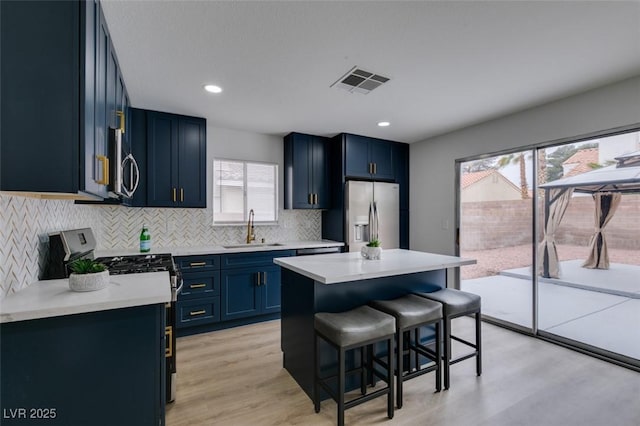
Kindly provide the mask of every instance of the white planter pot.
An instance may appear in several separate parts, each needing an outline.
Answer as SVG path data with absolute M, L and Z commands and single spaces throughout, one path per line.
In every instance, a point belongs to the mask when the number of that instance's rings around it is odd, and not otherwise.
M 69 288 L 73 291 L 81 292 L 96 291 L 105 288 L 109 282 L 110 278 L 109 271 L 106 270 L 101 272 L 88 274 L 79 274 L 71 273 L 69 277 Z
M 362 247 L 361 252 L 362 257 L 369 260 L 377 260 L 381 258 L 382 248 L 380 247 L 372 247 L 364 246 L 366 247 Z

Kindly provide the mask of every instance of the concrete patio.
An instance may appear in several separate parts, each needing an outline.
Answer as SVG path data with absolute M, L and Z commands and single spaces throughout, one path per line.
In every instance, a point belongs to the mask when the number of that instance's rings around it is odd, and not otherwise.
M 582 260 L 561 261 L 561 279 L 539 279 L 539 329 L 561 336 L 629 357 L 640 360 L 640 266 L 612 263 L 609 270 L 597 270 L 581 268 Z M 531 328 L 532 310 L 531 270 L 526 267 L 502 271 L 498 275 L 462 280 L 460 289 L 480 295 L 482 299 L 482 310 L 485 315 Z

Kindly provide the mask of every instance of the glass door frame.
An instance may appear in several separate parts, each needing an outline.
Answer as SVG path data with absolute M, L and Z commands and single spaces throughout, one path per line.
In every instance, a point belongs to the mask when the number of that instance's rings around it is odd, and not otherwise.
M 537 217 L 538 211 L 537 202 L 538 182 L 538 147 L 525 147 L 490 153 L 482 155 L 463 158 L 455 160 L 455 185 L 456 189 L 455 200 L 456 209 L 455 220 L 455 255 L 460 257 L 460 244 L 461 210 L 461 167 L 463 163 L 492 157 L 496 157 L 508 155 L 516 153 L 528 152 L 532 154 L 532 189 L 534 196 L 531 197 L 532 209 L 532 237 L 531 242 L 532 264 L 532 271 L 537 271 L 538 263 L 537 248 L 538 222 Z M 526 326 L 514 323 L 494 317 L 481 314 L 482 319 L 489 323 L 493 323 L 526 334 L 534 336 L 538 334 L 538 277 L 536 273 L 532 273 L 531 281 L 532 285 L 532 310 L 531 327 Z M 461 285 L 461 276 L 458 268 L 456 271 L 455 282 L 455 288 L 460 289 Z
M 533 219 L 532 228 L 533 235 L 532 242 L 532 317 L 531 328 L 482 314 L 482 320 L 559 345 L 612 363 L 627 368 L 640 372 L 640 360 L 612 352 L 578 341 L 570 339 L 539 329 L 539 317 L 538 312 L 539 304 L 538 269 L 539 261 L 537 253 L 538 239 L 538 233 L 540 229 L 538 205 L 538 180 L 539 154 L 540 150 L 572 143 L 586 142 L 592 139 L 603 138 L 636 131 L 640 131 L 640 123 L 634 124 L 572 137 L 559 139 L 542 143 L 461 158 L 455 160 L 455 214 L 454 243 L 456 256 L 460 256 L 461 197 L 461 164 L 470 161 L 528 151 L 533 153 L 533 179 L 532 215 Z M 458 267 L 454 278 L 454 288 L 460 289 L 461 283 L 461 276 Z

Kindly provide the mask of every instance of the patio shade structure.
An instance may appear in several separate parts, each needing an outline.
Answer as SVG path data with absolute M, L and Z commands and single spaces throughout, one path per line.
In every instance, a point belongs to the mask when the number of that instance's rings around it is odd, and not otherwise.
M 554 234 L 560 222 L 568 201 L 562 194 L 567 194 L 571 188 L 575 192 L 592 194 L 596 202 L 595 225 L 595 231 L 590 243 L 591 254 L 583 266 L 591 268 L 607 269 L 609 266 L 608 253 L 606 249 L 606 242 L 603 230 L 614 214 L 623 194 L 640 193 L 640 150 L 617 158 L 617 164 L 540 185 L 545 191 L 545 236 L 539 248 L 539 252 L 542 260 L 541 276 L 548 278 L 558 278 L 559 271 L 557 267 L 558 260 L 555 244 Z M 558 207 L 551 207 L 559 202 Z

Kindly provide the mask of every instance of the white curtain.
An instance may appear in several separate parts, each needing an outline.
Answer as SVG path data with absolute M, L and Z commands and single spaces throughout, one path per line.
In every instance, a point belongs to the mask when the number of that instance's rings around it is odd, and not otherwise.
M 555 240 L 555 234 L 565 213 L 573 192 L 573 188 L 565 189 L 552 189 L 549 195 L 549 200 L 552 200 L 549 209 L 549 214 L 545 222 L 544 235 L 543 239 L 538 248 L 539 269 L 538 273 L 544 277 L 549 278 L 559 278 L 559 262 Z
M 590 249 L 590 255 L 582 266 L 587 268 L 596 269 L 609 269 L 609 259 L 605 236 L 603 232 L 605 227 L 609 223 L 615 212 L 620 202 L 622 197 L 620 193 L 594 193 L 593 196 L 595 203 L 595 231 L 591 238 L 589 247 Z

